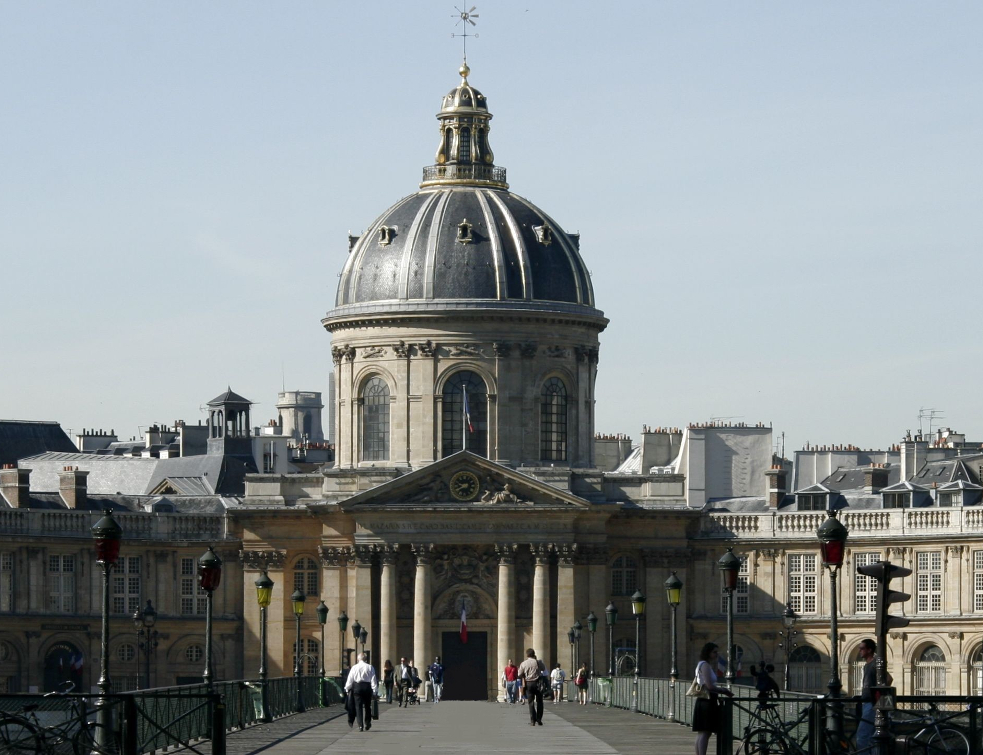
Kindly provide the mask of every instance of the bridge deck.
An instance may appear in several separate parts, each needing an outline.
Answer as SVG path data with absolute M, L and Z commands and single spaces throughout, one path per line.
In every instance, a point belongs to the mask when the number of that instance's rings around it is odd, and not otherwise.
M 367 733 L 348 729 L 346 712 L 339 706 L 311 711 L 228 735 L 227 755 L 317 755 L 321 753 L 402 753 L 419 751 L 439 755 L 443 753 L 513 753 L 530 750 L 533 743 L 556 752 L 583 755 L 622 753 L 628 755 L 662 753 L 677 755 L 692 752 L 693 735 L 687 727 L 622 710 L 566 703 L 545 705 L 543 727 L 529 727 L 526 707 L 495 703 L 445 701 L 437 705 L 425 703 L 408 709 L 382 704 L 379 719 Z

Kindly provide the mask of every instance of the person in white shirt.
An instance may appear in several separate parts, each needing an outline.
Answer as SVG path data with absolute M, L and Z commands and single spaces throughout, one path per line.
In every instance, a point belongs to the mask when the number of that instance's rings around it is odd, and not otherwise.
M 363 652 L 358 657 L 358 663 L 350 670 L 344 688 L 349 697 L 348 721 L 351 729 L 357 717 L 359 731 L 371 730 L 371 703 L 378 690 L 378 679 L 374 667 L 367 663 L 367 654 Z
M 562 669 L 560 664 L 558 662 L 552 671 L 550 675 L 553 700 L 553 704 L 557 704 L 562 699 L 562 689 L 565 678 L 565 673 Z

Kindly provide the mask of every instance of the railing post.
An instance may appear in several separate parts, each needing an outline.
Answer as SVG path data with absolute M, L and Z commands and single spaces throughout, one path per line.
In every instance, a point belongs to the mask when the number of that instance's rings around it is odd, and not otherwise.
M 122 743 L 122 755 L 138 755 L 138 714 L 135 696 L 131 694 L 124 697 L 123 702 Z
M 226 755 L 225 705 L 222 699 L 221 695 L 216 694 L 211 697 L 212 712 L 211 721 L 211 740 L 212 746 L 211 751 L 212 755 Z
M 722 705 L 720 712 L 720 730 L 717 736 L 717 755 L 732 755 L 733 751 L 733 734 L 732 730 L 733 716 L 733 703 L 732 698 L 727 697 L 716 703 Z

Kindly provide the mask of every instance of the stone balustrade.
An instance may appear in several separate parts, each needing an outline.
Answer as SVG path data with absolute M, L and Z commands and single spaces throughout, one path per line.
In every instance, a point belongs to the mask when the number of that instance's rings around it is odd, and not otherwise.
M 983 533 L 983 509 L 974 508 L 936 508 L 844 511 L 840 514 L 842 522 L 853 536 L 876 537 L 892 537 L 915 534 L 924 535 L 959 535 L 965 533 Z M 826 518 L 825 512 L 764 512 L 750 514 L 728 513 L 711 513 L 703 519 L 699 536 L 703 538 L 792 539 L 815 539 L 818 528 Z
M 226 539 L 225 515 L 219 514 L 142 513 L 116 512 L 114 516 L 122 527 L 124 540 L 191 541 L 214 541 Z M 91 538 L 90 529 L 102 514 L 98 512 L 63 510 L 9 509 L 0 511 L 0 534 L 10 536 L 31 536 L 81 538 Z

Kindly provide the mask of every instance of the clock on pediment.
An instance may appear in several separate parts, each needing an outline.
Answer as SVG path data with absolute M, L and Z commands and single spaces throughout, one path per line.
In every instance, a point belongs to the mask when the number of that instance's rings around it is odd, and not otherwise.
M 458 501 L 469 501 L 474 499 L 478 494 L 480 487 L 480 479 L 472 472 L 464 470 L 456 473 L 451 477 L 449 487 L 451 495 Z

